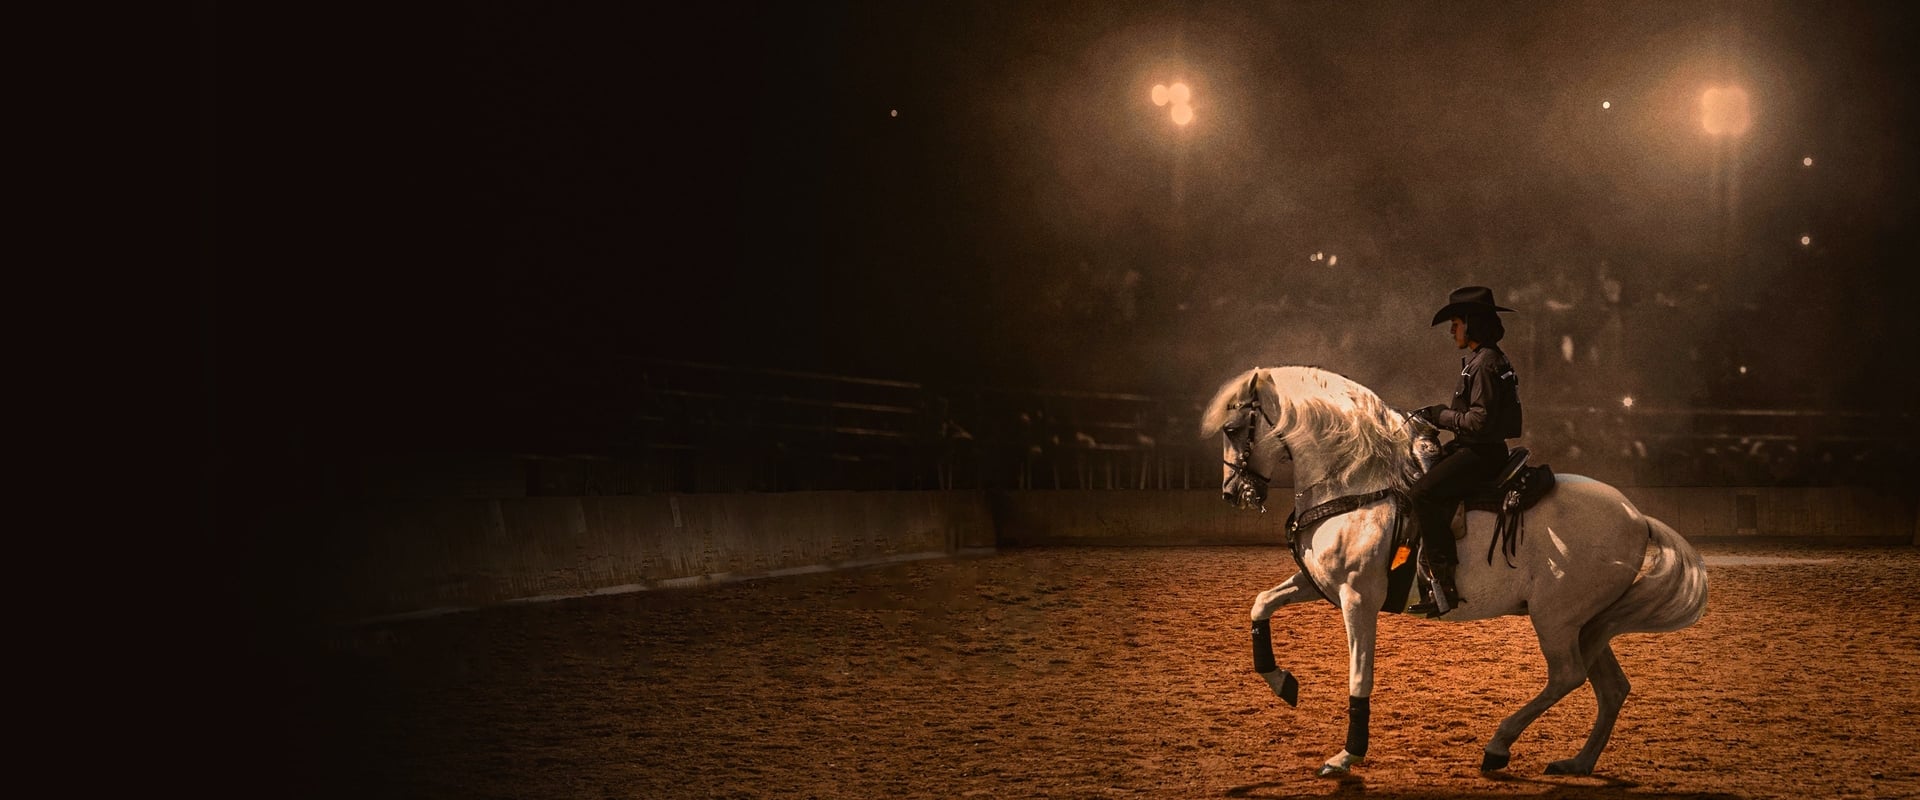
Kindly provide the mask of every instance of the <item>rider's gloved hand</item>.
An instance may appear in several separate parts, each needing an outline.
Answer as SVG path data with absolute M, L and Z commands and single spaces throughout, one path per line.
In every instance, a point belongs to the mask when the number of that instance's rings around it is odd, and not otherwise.
M 1414 412 L 1414 416 L 1418 417 L 1433 426 L 1439 427 L 1439 411 L 1447 407 L 1436 403 L 1419 409 Z

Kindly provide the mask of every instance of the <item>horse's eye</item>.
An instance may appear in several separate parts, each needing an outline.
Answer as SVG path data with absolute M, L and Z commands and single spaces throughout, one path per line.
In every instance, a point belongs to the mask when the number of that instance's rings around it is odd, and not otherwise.
M 1224 431 L 1229 434 L 1233 434 L 1236 433 L 1240 426 L 1234 425 L 1229 425 L 1224 428 Z

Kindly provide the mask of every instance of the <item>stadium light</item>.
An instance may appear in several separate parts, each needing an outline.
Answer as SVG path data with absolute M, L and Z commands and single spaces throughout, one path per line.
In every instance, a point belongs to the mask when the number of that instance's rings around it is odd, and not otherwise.
M 1701 101 L 1701 120 L 1706 133 L 1717 136 L 1737 136 L 1745 133 L 1751 125 L 1752 116 L 1748 94 L 1742 88 L 1729 86 L 1710 88 L 1703 93 Z
M 1182 82 L 1175 82 L 1170 85 L 1157 84 L 1151 88 L 1150 98 L 1156 106 L 1171 106 L 1170 117 L 1176 125 L 1185 126 L 1193 120 L 1194 114 L 1191 103 L 1192 91 L 1188 85 Z

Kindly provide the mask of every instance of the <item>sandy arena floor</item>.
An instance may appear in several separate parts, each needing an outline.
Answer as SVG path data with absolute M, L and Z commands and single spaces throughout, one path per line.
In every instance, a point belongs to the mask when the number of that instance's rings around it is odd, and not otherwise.
M 1383 618 L 1369 759 L 1345 782 L 1314 778 L 1311 770 L 1341 747 L 1345 722 L 1345 642 L 1337 613 L 1325 603 L 1282 610 L 1273 623 L 1279 660 L 1302 680 L 1301 707 L 1286 708 L 1250 670 L 1246 612 L 1253 595 L 1294 571 L 1281 548 L 1042 549 L 676 592 L 642 593 L 492 609 L 364 629 L 304 654 L 277 702 L 306 735 L 283 748 L 293 782 L 268 795 L 566 798 L 1221 797 L 1920 797 L 1920 549 L 1707 545 L 1712 595 L 1705 619 L 1677 634 L 1623 636 L 1613 643 L 1634 689 L 1594 778 L 1544 777 L 1545 764 L 1577 752 L 1595 714 L 1591 690 L 1583 687 L 1541 718 L 1515 745 L 1512 767 L 1493 778 L 1477 772 L 1482 747 L 1500 720 L 1542 688 L 1545 669 L 1526 618 L 1462 624 Z

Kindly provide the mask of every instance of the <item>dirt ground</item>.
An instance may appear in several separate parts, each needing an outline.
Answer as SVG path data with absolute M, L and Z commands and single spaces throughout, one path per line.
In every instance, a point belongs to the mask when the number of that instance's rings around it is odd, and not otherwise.
M 279 748 L 290 781 L 266 795 L 565 798 L 1224 797 L 1920 797 L 1920 548 L 1707 544 L 1712 594 L 1705 619 L 1685 631 L 1614 640 L 1634 690 L 1593 778 L 1544 777 L 1545 764 L 1577 752 L 1595 714 L 1592 691 L 1583 687 L 1546 714 L 1515 745 L 1512 767 L 1489 777 L 1476 769 L 1494 726 L 1544 685 L 1545 668 L 1526 618 L 1457 624 L 1390 616 L 1382 620 L 1370 757 L 1344 782 L 1315 778 L 1311 770 L 1342 746 L 1345 721 L 1345 641 L 1336 611 L 1324 603 L 1284 609 L 1273 621 L 1278 660 L 1303 682 L 1300 708 L 1285 707 L 1250 670 L 1246 614 L 1253 595 L 1294 571 L 1281 548 L 1040 549 L 672 592 L 639 593 L 490 609 L 356 630 L 300 654 L 274 704 L 303 732 Z

